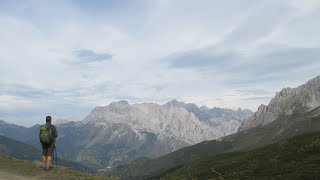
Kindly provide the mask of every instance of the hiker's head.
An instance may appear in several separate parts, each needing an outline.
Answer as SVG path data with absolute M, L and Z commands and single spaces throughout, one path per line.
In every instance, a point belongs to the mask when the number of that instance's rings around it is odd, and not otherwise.
M 52 120 L 51 116 L 46 116 L 46 122 L 52 123 L 51 122 L 51 118 Z

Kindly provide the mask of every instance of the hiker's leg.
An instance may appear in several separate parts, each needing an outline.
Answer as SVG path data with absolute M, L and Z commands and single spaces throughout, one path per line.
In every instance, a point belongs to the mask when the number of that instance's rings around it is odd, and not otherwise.
M 46 166 L 47 162 L 47 153 L 48 149 L 43 143 L 42 145 L 42 167 L 44 168 Z
M 53 143 L 48 147 L 47 152 L 47 166 L 52 167 L 52 156 L 54 148 L 54 144 Z
M 46 164 L 47 157 L 44 155 L 42 155 L 42 163 L 45 164 Z
M 50 167 L 52 166 L 52 156 L 47 156 L 47 161 L 46 165 Z

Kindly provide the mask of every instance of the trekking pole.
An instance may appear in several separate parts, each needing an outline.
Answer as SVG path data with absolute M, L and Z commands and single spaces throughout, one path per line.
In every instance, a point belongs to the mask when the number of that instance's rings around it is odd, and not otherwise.
M 56 160 L 56 168 L 58 166 L 57 163 L 57 158 L 58 160 L 57 156 L 58 157 L 56 148 L 55 146 L 55 150 L 56 158 L 55 156 Z
M 51 162 L 52 160 L 51 164 L 52 162 L 52 166 L 53 168 L 54 159 L 55 155 L 53 150 L 52 155 L 52 157 Z

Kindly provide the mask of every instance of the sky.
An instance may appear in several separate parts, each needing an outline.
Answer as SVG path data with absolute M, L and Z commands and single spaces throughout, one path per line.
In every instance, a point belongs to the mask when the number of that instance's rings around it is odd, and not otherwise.
M 256 111 L 260 104 L 267 104 L 276 93 L 286 87 L 296 87 L 319 75 L 320 63 L 320 0 L 240 0 L 236 1 L 230 0 L 98 0 L 57 0 L 53 1 L 39 0 L 0 0 L 0 119 L 24 126 L 31 126 L 37 123 L 43 123 L 46 115 L 52 115 L 53 119 L 81 120 L 89 114 L 94 107 L 107 105 L 113 101 L 126 100 L 130 103 L 152 102 L 161 104 L 173 99 L 202 106 L 236 109 L 241 108 Z

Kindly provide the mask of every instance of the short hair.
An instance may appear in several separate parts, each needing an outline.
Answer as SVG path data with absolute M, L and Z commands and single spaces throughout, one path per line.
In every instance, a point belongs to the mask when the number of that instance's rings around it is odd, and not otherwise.
M 46 122 L 51 122 L 51 116 L 46 116 Z

